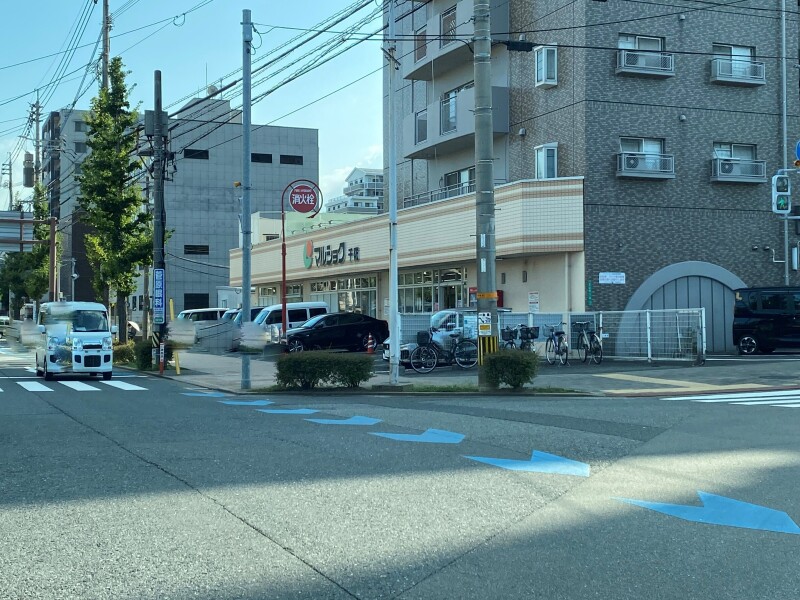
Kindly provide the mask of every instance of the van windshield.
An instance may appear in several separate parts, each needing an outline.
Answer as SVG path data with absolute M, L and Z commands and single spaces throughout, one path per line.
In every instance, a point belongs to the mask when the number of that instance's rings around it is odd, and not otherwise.
M 73 331 L 78 332 L 105 332 L 109 331 L 109 326 L 106 312 L 101 310 L 95 310 L 89 309 L 87 310 L 61 311 L 55 310 L 46 313 L 42 315 L 43 324 L 50 325 L 59 323 L 70 324 Z

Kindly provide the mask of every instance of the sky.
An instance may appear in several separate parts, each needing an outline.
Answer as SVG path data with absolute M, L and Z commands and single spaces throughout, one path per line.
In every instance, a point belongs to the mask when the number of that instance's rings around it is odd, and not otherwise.
M 249 8 L 255 25 L 253 69 L 263 60 L 275 59 L 277 48 L 339 13 L 346 14 L 356 0 L 150 0 L 109 0 L 112 19 L 111 56 L 121 56 L 128 72 L 127 83 L 134 86 L 130 102 L 142 111 L 153 108 L 154 70 L 161 70 L 164 109 L 172 112 L 190 100 L 178 101 L 187 96 L 196 97 L 211 83 L 219 87 L 242 75 L 242 11 Z M 99 59 L 101 46 L 95 47 L 101 33 L 102 1 L 82 0 L 30 0 L 26 2 L 3 2 L 3 33 L 0 37 L 0 162 L 7 162 L 25 130 L 26 121 L 38 90 L 44 119 L 49 111 L 69 107 L 83 90 L 74 108 L 87 110 L 99 87 L 96 67 L 86 69 L 88 64 Z M 278 89 L 253 106 L 252 123 L 319 129 L 320 186 L 326 199 L 343 194 L 344 179 L 354 167 L 382 168 L 382 56 L 379 41 L 365 41 Z M 253 75 L 253 97 L 284 80 L 303 64 L 302 53 L 337 37 L 333 34 L 323 34 L 260 73 L 264 75 L 288 67 L 257 86 L 257 75 Z M 351 17 L 331 28 L 337 32 L 378 10 L 379 1 L 374 0 Z M 20 192 L 23 200 L 32 194 L 22 186 L 22 151 L 13 164 L 14 193 Z M 379 16 L 358 29 L 363 33 L 373 33 L 381 27 Z M 1 178 L 0 207 L 5 208 L 8 196 L 7 177 Z M 33 140 L 23 140 L 23 150 L 33 151 Z M 81 46 L 72 53 L 64 53 L 75 45 Z M 241 95 L 231 101 L 241 104 Z

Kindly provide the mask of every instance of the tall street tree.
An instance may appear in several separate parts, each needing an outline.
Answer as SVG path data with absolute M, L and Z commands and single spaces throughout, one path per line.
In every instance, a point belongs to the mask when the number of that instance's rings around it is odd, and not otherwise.
M 141 188 L 137 185 L 135 175 L 142 169 L 136 153 L 138 113 L 130 108 L 129 99 L 130 88 L 126 86 L 122 60 L 116 56 L 109 64 L 109 88 L 100 90 L 98 97 L 92 100 L 90 113 L 86 120 L 88 127 L 87 144 L 91 152 L 84 162 L 79 176 L 81 219 L 93 229 L 86 237 L 85 245 L 88 259 L 94 271 L 93 286 L 100 297 L 108 298 L 110 289 L 116 290 L 116 302 L 120 340 L 127 340 L 127 315 L 126 298 L 135 291 L 138 267 L 151 263 L 152 243 L 151 215 L 143 208 Z
M 12 252 L 7 254 L 0 270 L 0 292 L 8 303 L 11 314 L 17 314 L 24 301 L 24 297 L 38 302 L 48 291 L 49 285 L 49 243 L 32 244 L 27 252 Z M 44 188 L 40 183 L 34 188 L 33 205 L 34 220 L 47 220 L 49 216 L 48 205 Z M 34 225 L 34 240 L 49 241 L 50 231 L 49 225 L 45 224 Z M 12 305 L 6 296 L 11 292 L 14 296 L 14 301 Z

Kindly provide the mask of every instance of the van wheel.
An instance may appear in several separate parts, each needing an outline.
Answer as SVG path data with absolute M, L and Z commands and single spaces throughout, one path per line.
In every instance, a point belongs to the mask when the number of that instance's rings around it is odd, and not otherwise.
M 752 336 L 744 336 L 739 340 L 738 347 L 739 353 L 743 355 L 750 355 L 755 354 L 758 349 L 758 343 L 756 339 Z
M 103 372 L 103 380 L 107 381 L 112 379 L 112 371 L 106 371 L 108 372 Z
M 53 379 L 53 374 L 48 371 L 47 366 L 47 357 L 45 357 L 44 367 L 43 369 L 44 379 L 47 381 L 52 381 Z

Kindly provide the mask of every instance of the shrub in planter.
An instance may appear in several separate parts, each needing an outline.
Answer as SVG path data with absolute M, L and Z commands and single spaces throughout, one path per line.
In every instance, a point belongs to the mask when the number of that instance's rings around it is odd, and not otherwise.
M 536 375 L 538 368 L 538 355 L 533 352 L 514 350 L 502 350 L 485 356 L 483 367 L 487 383 L 493 387 L 499 387 L 504 384 L 514 389 L 520 389 L 527 383 L 532 382 Z
M 311 351 L 285 354 L 281 355 L 276 362 L 276 380 L 279 387 L 292 388 L 311 389 L 327 383 L 348 387 L 357 387 L 362 383 L 368 381 L 373 373 L 373 360 L 371 356 L 342 354 L 323 351 Z
M 126 364 L 134 362 L 135 356 L 134 342 L 131 340 L 125 343 L 119 343 L 115 342 L 113 345 L 113 360 L 114 364 Z
M 135 341 L 134 349 L 136 368 L 139 370 L 150 370 L 152 367 L 152 343 L 148 340 L 141 340 L 136 342 Z

